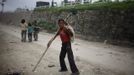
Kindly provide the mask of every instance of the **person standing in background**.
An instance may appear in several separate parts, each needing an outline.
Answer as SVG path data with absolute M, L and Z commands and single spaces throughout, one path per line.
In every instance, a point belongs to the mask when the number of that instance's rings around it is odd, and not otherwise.
M 38 34 L 40 29 L 37 24 L 37 23 L 36 19 L 33 23 L 33 27 L 34 25 L 33 30 L 34 41 L 38 41 Z
M 21 40 L 22 42 L 26 42 L 26 38 L 27 28 L 27 22 L 26 24 L 25 19 L 22 19 L 20 24 L 21 30 Z
M 29 42 L 32 42 L 32 36 L 33 28 L 31 24 L 32 23 L 28 23 L 28 36 Z

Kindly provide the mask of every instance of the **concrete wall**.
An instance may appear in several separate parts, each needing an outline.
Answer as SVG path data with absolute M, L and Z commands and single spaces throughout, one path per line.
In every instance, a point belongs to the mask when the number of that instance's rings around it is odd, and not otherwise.
M 63 12 L 55 11 L 37 12 L 33 12 L 32 14 L 28 12 L 26 13 L 7 13 L 0 16 L 0 20 L 1 22 L 17 24 L 20 22 L 20 19 L 25 18 L 31 21 L 36 20 L 41 21 L 39 20 L 43 20 L 47 22 L 52 23 L 56 25 L 59 18 L 66 18 L 67 15 L 72 14 L 69 18 L 68 21 L 70 25 L 72 25 L 75 31 L 78 35 L 81 35 L 81 38 L 94 41 L 102 41 L 106 40 L 113 41 L 125 41 L 134 42 L 134 11 L 132 10 L 86 10 L 82 11 L 73 11 L 74 14 L 71 13 L 73 12 Z
M 109 40 L 110 41 L 127 41 L 134 42 L 134 11 L 130 10 L 87 10 L 83 11 L 76 11 L 73 15 L 72 12 L 61 12 L 53 11 L 39 13 L 37 12 L 33 13 L 33 16 L 31 17 L 35 17 L 33 19 L 41 20 L 42 19 L 48 22 L 53 23 L 57 23 L 57 20 L 60 18 L 67 18 L 65 17 L 69 14 L 72 14 L 72 15 L 73 16 L 69 17 L 68 22 L 72 25 L 75 30 L 76 33 L 82 35 L 81 37 L 88 40 L 99 41 Z
M 29 21 L 31 16 L 31 12 L 18 12 L 10 13 L 12 12 L 8 12 L 6 13 L 1 13 L 0 16 L 0 22 L 3 23 L 14 25 L 19 25 L 21 21 L 21 19 L 26 19 L 24 20 Z

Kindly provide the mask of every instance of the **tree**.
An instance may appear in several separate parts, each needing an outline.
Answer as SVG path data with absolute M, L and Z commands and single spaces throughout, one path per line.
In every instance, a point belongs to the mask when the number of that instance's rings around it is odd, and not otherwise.
M 115 2 L 119 2 L 119 0 L 115 0 Z
M 92 0 L 90 0 L 89 3 L 92 3 Z
M 68 0 L 64 0 L 64 3 L 68 3 Z
M 54 7 L 54 0 L 52 0 L 52 5 L 50 6 Z

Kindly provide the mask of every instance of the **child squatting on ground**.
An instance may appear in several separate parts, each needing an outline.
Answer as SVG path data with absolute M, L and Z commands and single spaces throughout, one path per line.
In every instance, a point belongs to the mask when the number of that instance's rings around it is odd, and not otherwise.
M 60 68 L 59 72 L 63 72 L 68 70 L 65 63 L 65 61 L 64 60 L 67 53 L 68 57 L 68 58 L 70 66 L 72 73 L 71 75 L 79 75 L 80 74 L 78 69 L 75 63 L 74 58 L 74 57 L 71 46 L 71 39 L 72 33 L 70 33 L 70 31 L 66 28 L 67 24 L 63 19 L 59 19 L 58 22 L 59 27 L 58 31 L 54 37 L 48 42 L 47 46 L 48 48 L 58 35 L 60 36 L 62 43 L 62 45 L 60 54 L 59 58 L 60 60 L 60 64 L 61 70 Z

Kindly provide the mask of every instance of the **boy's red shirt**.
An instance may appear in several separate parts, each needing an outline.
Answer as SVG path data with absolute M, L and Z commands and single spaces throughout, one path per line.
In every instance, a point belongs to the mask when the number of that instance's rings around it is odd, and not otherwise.
M 57 33 L 57 35 L 60 35 L 61 41 L 64 43 L 70 41 L 70 38 L 68 34 L 66 33 L 65 32 L 63 27 L 59 29 Z

